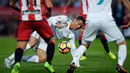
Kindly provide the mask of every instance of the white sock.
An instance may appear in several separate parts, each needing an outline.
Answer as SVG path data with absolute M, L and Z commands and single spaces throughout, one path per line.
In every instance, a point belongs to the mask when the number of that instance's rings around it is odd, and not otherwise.
M 33 55 L 35 56 L 23 56 L 21 60 L 27 62 L 32 62 L 39 63 L 39 59 L 37 55 Z
M 8 57 L 8 59 L 13 60 L 15 55 L 15 53 L 14 53 Z M 29 44 L 27 44 L 25 50 L 24 48 L 24 52 L 31 48 Z
M 28 44 L 27 43 L 25 50 L 24 48 L 24 52 L 31 48 L 32 47 Z
M 13 60 L 14 58 L 15 53 L 14 53 L 8 57 L 8 59 Z
M 123 64 L 126 58 L 127 53 L 127 49 L 126 45 L 121 45 L 119 46 L 118 57 L 118 64 L 122 66 L 123 66 Z
M 71 54 L 73 59 L 74 59 L 76 48 L 71 48 Z
M 73 60 L 72 63 L 74 62 L 76 65 L 76 67 L 79 62 L 80 57 L 82 56 L 85 51 L 87 51 L 86 47 L 82 45 L 80 47 L 79 46 L 75 52 L 75 55 Z

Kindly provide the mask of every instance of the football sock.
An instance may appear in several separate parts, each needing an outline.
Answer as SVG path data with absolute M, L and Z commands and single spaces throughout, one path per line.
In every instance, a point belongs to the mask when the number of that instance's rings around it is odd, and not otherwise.
M 85 51 L 87 51 L 86 47 L 82 45 L 80 46 L 79 46 L 75 52 L 75 54 L 74 58 L 72 62 L 73 64 L 73 62 L 77 65 L 81 56 L 82 56 Z
M 83 54 L 83 56 L 86 56 L 86 50 Z M 79 45 L 80 45 L 82 40 L 79 40 Z
M 70 51 L 72 56 L 72 58 L 74 58 L 76 49 L 75 42 L 74 43 L 75 39 L 71 39 L 67 42 L 69 42 L 71 47 Z
M 28 44 L 27 43 L 25 50 L 24 48 L 24 52 L 31 48 L 32 47 Z
M 106 38 L 100 38 L 102 44 L 107 54 L 108 53 L 110 52 L 109 49 L 108 44 Z
M 32 55 L 34 56 L 24 56 L 22 57 L 22 61 L 28 62 L 32 62 L 39 63 L 39 59 L 37 55 Z
M 13 60 L 14 58 L 15 53 L 14 53 L 8 57 L 8 59 Z M 31 47 L 28 43 L 26 47 L 24 50 L 24 52 L 31 48 Z
M 119 46 L 118 57 L 118 64 L 122 66 L 123 66 L 124 60 L 125 62 L 127 52 L 127 48 L 126 45 L 121 45 Z
M 18 47 L 15 51 L 15 63 L 20 62 L 23 55 L 23 49 L 19 48 Z
M 79 40 L 79 45 L 81 45 L 81 40 Z
M 15 53 L 14 53 L 8 57 L 8 59 L 13 60 L 14 58 Z
M 54 56 L 55 48 L 55 44 L 53 43 L 48 43 L 47 52 L 47 61 L 51 66 L 51 62 Z

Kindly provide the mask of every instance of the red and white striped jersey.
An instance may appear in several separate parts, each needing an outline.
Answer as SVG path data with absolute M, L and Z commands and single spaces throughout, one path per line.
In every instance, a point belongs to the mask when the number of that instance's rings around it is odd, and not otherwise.
M 45 19 L 45 14 L 46 10 L 43 0 L 20 0 L 20 10 L 21 8 L 20 19 L 23 21 L 38 21 L 43 19 L 44 17 Z
M 81 9 L 80 7 L 81 11 L 80 15 L 85 17 L 87 19 L 85 20 L 92 21 L 98 21 L 108 19 L 113 19 L 112 15 L 111 4 L 112 0 L 81 0 Z

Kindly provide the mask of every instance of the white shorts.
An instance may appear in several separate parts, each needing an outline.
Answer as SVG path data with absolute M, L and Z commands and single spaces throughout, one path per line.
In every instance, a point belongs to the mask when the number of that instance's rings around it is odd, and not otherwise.
M 33 47 L 37 49 L 38 48 L 42 50 L 46 51 L 47 47 L 47 43 L 44 41 L 45 40 L 41 38 L 39 34 L 35 31 L 30 35 L 33 37 L 37 38 L 39 42 L 36 44 L 37 45 Z
M 31 36 L 36 38 L 39 39 L 40 37 L 40 36 L 35 30 L 31 35 Z
M 105 21 L 93 22 L 88 22 L 83 34 L 82 43 L 85 44 L 94 40 L 96 37 L 98 33 L 98 32 L 102 32 L 105 36 L 108 42 L 112 41 L 116 41 L 118 43 L 124 40 L 124 38 L 121 32 L 117 26 L 114 20 L 103 20 Z

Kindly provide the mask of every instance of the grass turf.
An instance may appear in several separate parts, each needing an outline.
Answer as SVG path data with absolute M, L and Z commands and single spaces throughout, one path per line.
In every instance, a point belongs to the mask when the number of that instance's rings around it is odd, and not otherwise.
M 91 45 L 88 51 L 87 52 L 87 60 L 81 61 L 80 62 L 81 68 L 76 68 L 78 69 L 74 72 L 77 73 L 116 73 L 115 69 L 117 61 L 117 59 L 115 60 L 110 59 L 106 54 L 105 56 L 105 52 L 99 39 L 96 39 Z M 8 57 L 10 55 L 14 52 L 15 49 L 14 49 L 16 45 L 16 40 L 12 38 L 6 37 L 0 37 L 0 73 L 11 73 L 11 69 L 5 69 L 4 66 L 4 58 Z M 52 63 L 54 68 L 56 72 L 57 73 L 65 73 L 66 71 L 66 70 L 71 62 L 72 59 L 70 53 L 68 54 L 61 54 L 58 52 L 58 48 L 56 48 L 55 55 L 54 59 Z M 21 64 L 20 73 L 48 73 L 43 66 L 43 65 L 41 62 L 40 64 L 30 63 L 21 62 Z M 127 39 L 128 48 L 127 53 L 127 58 L 124 64 L 124 66 L 130 73 L 130 49 L 129 51 L 130 45 L 130 41 Z M 117 46 L 113 43 L 109 43 L 109 47 L 112 52 L 117 56 L 118 52 Z M 31 50 L 30 50 L 24 53 L 26 54 L 23 55 L 31 55 L 35 54 L 35 52 Z M 62 40 L 57 40 L 56 42 L 57 44 Z

